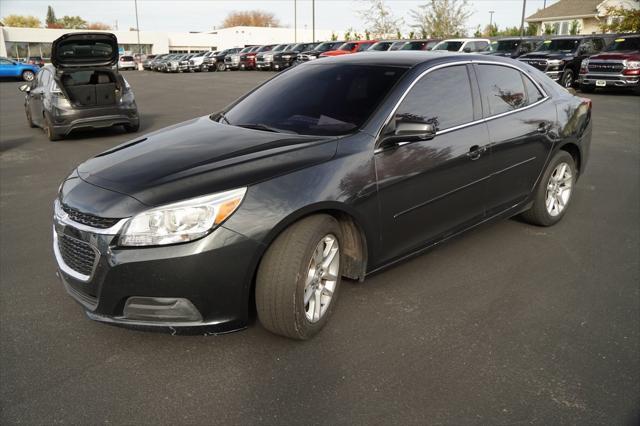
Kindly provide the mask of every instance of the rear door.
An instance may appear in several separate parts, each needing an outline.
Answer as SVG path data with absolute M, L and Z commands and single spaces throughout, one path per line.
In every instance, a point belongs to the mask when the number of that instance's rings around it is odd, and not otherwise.
M 6 58 L 0 58 L 0 77 L 16 77 L 20 75 L 20 67 L 14 62 Z
M 555 106 L 549 102 L 545 93 L 533 80 L 517 69 L 506 65 L 496 63 L 475 65 L 482 101 L 484 116 L 487 121 L 492 153 L 491 165 L 492 175 L 489 183 L 486 201 L 488 216 L 499 213 L 524 201 L 532 191 L 547 160 L 556 139 L 555 135 L 557 118 Z
M 382 239 L 387 257 L 383 260 L 390 260 L 466 228 L 483 219 L 487 180 L 490 173 L 489 139 L 486 124 L 481 121 L 481 111 L 477 94 L 477 87 L 471 83 L 467 64 L 449 66 L 431 71 L 418 80 L 403 99 L 382 136 L 390 132 L 395 120 L 421 121 L 433 124 L 438 132 L 432 140 L 405 143 L 392 149 L 376 151 L 375 160 L 381 216 Z
M 117 39 L 115 35 L 110 33 L 96 33 L 85 32 L 66 34 L 54 41 L 52 45 L 51 56 L 51 61 L 56 68 L 102 67 L 112 66 L 116 64 L 119 56 Z

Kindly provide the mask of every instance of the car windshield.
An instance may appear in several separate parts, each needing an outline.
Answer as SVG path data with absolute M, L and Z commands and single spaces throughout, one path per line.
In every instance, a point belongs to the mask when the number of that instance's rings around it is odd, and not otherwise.
M 246 53 L 250 52 L 253 48 L 254 47 L 246 47 L 239 52 L 240 53 Z
M 353 50 L 356 45 L 356 43 L 352 43 L 348 42 L 346 43 L 345 43 L 341 46 L 340 46 L 338 50 L 345 51 L 349 51 Z
M 374 44 L 367 50 L 376 51 L 387 51 L 391 45 L 393 43 L 389 42 L 379 42 Z
M 297 45 L 293 45 L 290 49 L 287 50 L 296 51 L 300 51 L 304 50 L 304 49 L 306 45 L 304 44 L 295 44 Z
M 258 49 L 257 52 L 265 52 L 270 51 L 274 48 L 273 47 L 272 45 L 265 45 Z
M 350 133 L 361 127 L 404 73 L 407 69 L 397 67 L 345 64 L 326 64 L 296 67 L 280 75 L 257 89 L 232 107 L 220 120 L 231 125 L 270 131 L 322 136 L 335 136 Z M 264 108 L 273 103 L 273 99 L 278 99 L 278 108 Z
M 276 52 L 282 51 L 288 46 L 285 44 L 281 44 L 276 46 L 272 49 L 272 50 Z
M 400 42 L 395 42 L 390 46 L 389 50 L 392 51 L 401 50 L 405 48 L 405 47 L 408 43 L 404 41 L 398 41 Z
M 640 37 L 632 37 L 630 38 L 619 38 L 614 41 L 605 51 L 640 51 Z
M 132 61 L 135 59 L 131 56 L 123 56 L 119 59 L 122 61 Z
M 433 50 L 438 50 L 455 51 L 453 52 L 459 51 L 463 44 L 463 42 L 461 41 L 444 41 L 435 46 Z
M 537 51 L 553 51 L 572 52 L 577 49 L 580 43 L 580 39 L 555 39 L 553 40 L 546 40 L 538 47 Z
M 494 52 L 506 53 L 510 53 L 516 50 L 520 44 L 520 40 L 501 40 L 496 43 L 491 43 L 491 51 Z
M 315 48 L 316 51 L 323 52 L 328 51 L 334 48 L 334 47 L 336 43 L 332 42 L 324 42 L 326 43 L 322 43 Z

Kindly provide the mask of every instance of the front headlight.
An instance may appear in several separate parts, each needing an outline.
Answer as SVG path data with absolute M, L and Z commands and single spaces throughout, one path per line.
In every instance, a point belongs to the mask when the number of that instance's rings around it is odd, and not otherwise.
M 155 208 L 136 215 L 127 222 L 119 239 L 119 245 L 124 246 L 150 246 L 172 244 L 191 241 L 205 236 L 234 213 L 240 204 L 246 192 L 246 187 L 233 190 L 196 198 Z
M 553 60 L 548 60 L 548 65 L 554 66 L 558 66 L 563 64 L 564 62 L 564 60 L 559 59 L 555 59 Z
M 286 55 L 282 55 L 283 60 L 284 59 L 288 59 L 287 60 L 291 58 L 291 55 L 287 54 Z
M 640 69 L 640 61 L 634 61 L 626 60 L 622 63 L 624 63 L 625 68 L 632 69 Z
M 268 61 L 272 61 L 273 59 L 273 54 L 266 54 L 264 55 L 263 56 L 263 60 Z

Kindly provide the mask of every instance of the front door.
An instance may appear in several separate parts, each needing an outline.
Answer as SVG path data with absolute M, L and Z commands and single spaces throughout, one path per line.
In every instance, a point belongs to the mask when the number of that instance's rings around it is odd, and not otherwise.
M 473 94 L 476 88 L 471 86 L 468 65 L 454 65 L 432 71 L 423 76 L 410 90 L 399 106 L 387 128 L 383 130 L 381 138 L 392 130 L 398 120 L 422 121 L 434 125 L 438 133 L 432 140 L 396 144 L 395 148 L 378 150 L 375 157 L 381 218 L 381 238 L 387 256 L 381 261 L 388 261 L 452 234 L 482 220 L 484 216 L 484 201 L 490 169 L 489 163 L 490 159 L 488 131 L 485 123 L 475 121 L 481 118 L 479 102 Z

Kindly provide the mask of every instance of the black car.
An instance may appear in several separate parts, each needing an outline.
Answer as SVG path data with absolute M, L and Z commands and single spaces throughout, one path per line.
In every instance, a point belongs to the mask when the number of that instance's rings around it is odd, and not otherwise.
M 573 86 L 579 74 L 581 64 L 583 59 L 596 54 L 604 49 L 610 40 L 602 36 L 561 36 L 548 39 L 543 41 L 536 50 L 530 53 L 520 56 L 519 60 L 527 63 L 546 73 L 549 77 L 563 86 L 568 88 Z
M 272 68 L 274 70 L 281 70 L 289 67 L 295 63 L 299 54 L 302 52 L 309 51 L 313 50 L 319 43 L 299 43 L 292 45 L 285 50 L 281 52 L 275 53 L 273 57 Z
M 235 53 L 226 55 L 224 59 L 225 67 L 228 70 L 238 70 L 240 67 L 240 59 L 242 55 L 250 52 L 260 47 L 258 46 L 248 46 Z
M 511 38 L 503 38 L 491 42 L 491 51 L 487 53 L 488 55 L 515 58 L 517 58 L 525 54 L 535 51 L 544 40 L 542 37 L 515 37 Z
M 53 42 L 51 53 L 52 65 L 45 65 L 38 73 L 35 80 L 20 87 L 21 91 L 25 92 L 25 110 L 29 126 L 43 128 L 51 141 L 58 140 L 77 129 L 94 129 L 122 125 L 129 132 L 136 132 L 139 127 L 139 117 L 133 91 L 114 65 L 118 62 L 118 44 L 115 35 L 108 33 L 79 32 L 64 35 Z
M 297 62 L 305 62 L 316 59 L 323 53 L 334 50 L 338 49 L 345 41 L 330 41 L 321 43 L 313 47 L 313 49 L 300 52 L 297 56 Z
M 324 326 L 339 294 L 342 276 L 357 281 L 485 223 L 519 214 L 534 225 L 549 226 L 559 222 L 568 210 L 578 177 L 587 165 L 592 129 L 590 100 L 575 97 L 531 66 L 506 58 L 427 52 L 373 52 L 307 62 L 276 76 L 220 112 L 187 121 L 135 139 L 100 154 L 78 166 L 62 184 L 54 204 L 54 252 L 63 286 L 93 320 L 126 326 L 186 332 L 223 332 L 246 327 L 253 309 L 264 326 L 275 333 L 299 339 L 309 338 Z
M 209 70 L 224 71 L 226 70 L 225 59 L 227 55 L 237 54 L 242 48 L 229 48 L 216 53 L 208 55 L 203 64 L 203 66 L 207 66 Z
M 398 50 L 419 50 L 428 51 L 433 49 L 441 40 L 439 39 L 424 39 L 422 40 L 410 40 L 401 46 Z
M 375 43 L 368 48 L 367 51 L 387 51 L 395 44 L 402 43 L 401 46 L 405 46 L 403 45 L 406 44 L 406 41 L 400 40 L 383 40 Z

